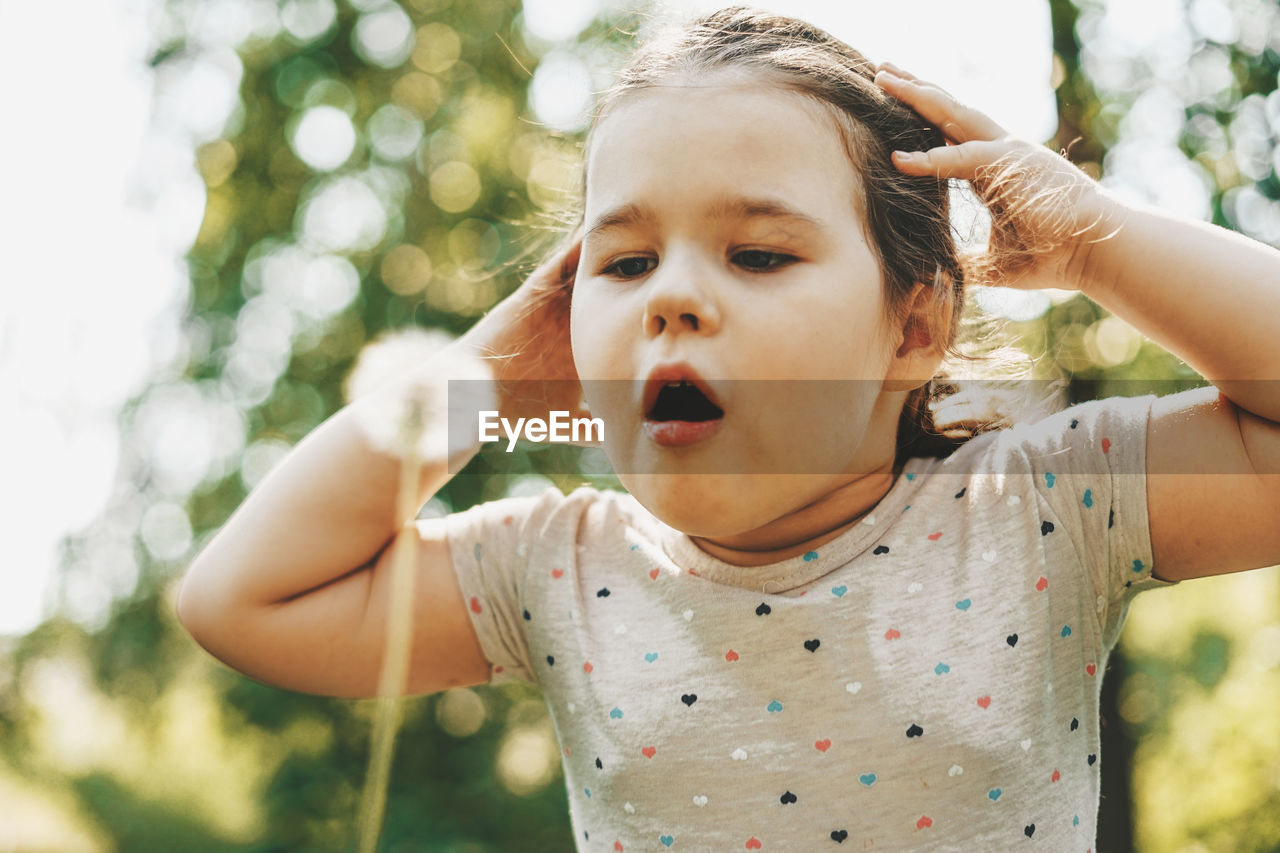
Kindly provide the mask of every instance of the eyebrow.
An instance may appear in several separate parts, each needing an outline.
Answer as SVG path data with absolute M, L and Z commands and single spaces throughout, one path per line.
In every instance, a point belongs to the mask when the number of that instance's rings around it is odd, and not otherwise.
M 819 230 L 827 230 L 822 221 L 776 199 L 759 197 L 730 196 L 718 198 L 705 207 L 705 214 L 715 222 L 730 219 L 754 219 L 759 218 L 784 219 L 800 223 Z M 588 236 L 638 223 L 652 223 L 657 218 L 654 210 L 645 204 L 628 203 L 609 210 L 596 220 L 584 234 L 584 239 Z

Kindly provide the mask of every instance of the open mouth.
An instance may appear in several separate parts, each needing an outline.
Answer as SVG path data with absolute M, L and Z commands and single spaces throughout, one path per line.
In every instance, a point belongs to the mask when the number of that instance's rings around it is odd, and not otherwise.
M 717 406 L 695 385 L 685 380 L 666 384 L 659 391 L 652 407 L 646 415 L 647 419 L 653 421 L 674 421 L 701 422 L 715 420 L 724 417 L 724 411 Z
M 724 411 L 696 384 L 685 379 L 671 379 L 658 388 L 644 420 L 644 430 L 651 440 L 661 446 L 674 447 L 698 443 L 716 433 L 724 422 Z

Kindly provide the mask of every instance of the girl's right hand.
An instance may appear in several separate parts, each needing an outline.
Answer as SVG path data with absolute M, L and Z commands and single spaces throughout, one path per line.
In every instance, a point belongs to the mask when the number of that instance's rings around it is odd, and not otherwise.
M 574 364 L 570 340 L 570 300 L 581 250 L 583 226 L 579 225 L 529 276 L 518 289 L 500 302 L 464 335 L 489 362 L 498 385 L 500 416 L 514 422 L 518 417 L 548 419 L 550 411 L 568 411 L 571 418 L 587 416 L 581 383 Z

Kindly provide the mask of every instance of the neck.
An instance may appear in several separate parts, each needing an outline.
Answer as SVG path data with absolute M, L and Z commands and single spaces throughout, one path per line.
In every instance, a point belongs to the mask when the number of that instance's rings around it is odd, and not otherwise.
M 891 461 L 883 466 L 843 483 L 817 500 L 753 530 L 715 540 L 694 536 L 689 537 L 701 550 L 727 563 L 740 566 L 760 566 L 784 560 L 808 552 L 838 537 L 871 513 L 898 480 L 902 469 Z

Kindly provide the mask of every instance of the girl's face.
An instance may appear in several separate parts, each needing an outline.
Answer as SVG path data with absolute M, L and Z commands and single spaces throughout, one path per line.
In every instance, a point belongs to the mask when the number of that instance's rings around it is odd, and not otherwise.
M 574 360 L 592 415 L 604 419 L 604 449 L 623 485 L 651 512 L 675 528 L 699 537 L 732 537 L 760 529 L 871 473 L 882 476 L 892 468 L 897 419 L 907 392 L 884 390 L 902 335 L 886 328 L 880 269 L 861 229 L 855 175 L 832 124 L 812 103 L 792 93 L 732 80 L 727 84 L 659 87 L 629 92 L 595 130 L 586 179 L 585 234 L 572 297 L 571 332 Z M 680 362 L 690 365 L 710 386 L 724 414 L 717 431 L 681 447 L 658 443 L 646 428 L 645 381 L 656 367 Z

